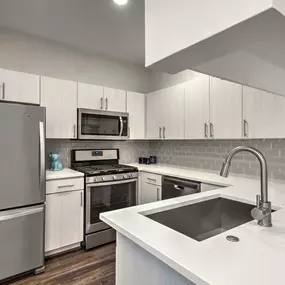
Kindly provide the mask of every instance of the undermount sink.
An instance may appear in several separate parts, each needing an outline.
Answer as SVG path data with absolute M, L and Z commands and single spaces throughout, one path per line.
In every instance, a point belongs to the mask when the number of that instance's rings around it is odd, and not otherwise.
M 251 214 L 251 210 L 256 206 L 248 204 L 223 198 L 217 198 L 181 207 L 145 216 L 172 229 L 198 241 L 202 241 L 253 220 Z

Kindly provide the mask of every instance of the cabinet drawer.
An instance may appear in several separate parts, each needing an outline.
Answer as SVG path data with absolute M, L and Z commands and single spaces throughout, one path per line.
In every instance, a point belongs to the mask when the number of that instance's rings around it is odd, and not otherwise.
M 50 194 L 54 193 L 70 191 L 81 190 L 85 189 L 84 188 L 84 179 L 82 178 L 73 178 L 71 179 L 67 179 L 51 180 L 46 182 L 46 194 Z
M 141 175 L 142 183 L 146 183 L 154 185 L 161 186 L 162 184 L 162 177 L 161 175 L 153 174 L 154 173 L 141 172 Z

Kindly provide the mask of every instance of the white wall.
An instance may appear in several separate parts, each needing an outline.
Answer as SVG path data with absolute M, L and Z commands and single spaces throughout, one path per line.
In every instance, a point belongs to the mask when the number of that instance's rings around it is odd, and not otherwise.
M 279 12 L 284 14 L 285 16 L 285 4 L 284 0 L 273 0 L 274 2 L 273 1 L 273 6 L 277 9 L 278 9 Z
M 217 0 L 213 1 L 209 0 L 145 0 L 145 23 L 146 57 L 146 67 L 171 55 L 205 39 L 249 18 L 261 12 L 270 8 L 273 4 L 273 0 Z
M 97 56 L 87 54 L 73 48 L 54 42 L 4 29 L 0 29 L 0 68 L 5 68 L 42 75 L 90 83 L 121 89 L 126 89 L 130 91 L 146 93 L 148 89 L 149 79 L 149 71 L 144 68 L 132 64 L 104 58 Z

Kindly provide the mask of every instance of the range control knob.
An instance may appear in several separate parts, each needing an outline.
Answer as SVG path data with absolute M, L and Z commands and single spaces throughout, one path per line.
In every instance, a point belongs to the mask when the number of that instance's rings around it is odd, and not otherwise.
M 101 181 L 104 181 L 106 179 L 103 177 L 101 177 Z
M 130 172 L 129 177 L 133 177 L 133 174 L 131 173 Z
M 92 181 L 97 182 L 97 178 L 93 178 L 95 179 Z
M 113 180 L 116 180 L 117 178 L 117 176 L 115 174 L 113 177 Z
M 122 177 L 126 179 L 128 178 L 128 175 L 126 174 Z

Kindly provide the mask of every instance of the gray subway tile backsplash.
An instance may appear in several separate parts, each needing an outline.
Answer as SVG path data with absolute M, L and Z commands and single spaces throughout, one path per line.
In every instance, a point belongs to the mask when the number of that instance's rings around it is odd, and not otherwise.
M 120 162 L 123 163 L 137 162 L 139 156 L 149 156 L 149 141 L 87 141 L 83 141 L 52 139 L 47 139 L 46 146 L 46 153 L 53 152 L 58 152 L 60 155 L 61 161 L 65 167 L 70 167 L 71 163 L 71 149 L 107 149 L 118 148 L 120 151 Z M 47 159 L 47 167 L 49 168 L 50 164 L 49 159 Z
M 159 163 L 169 165 L 192 168 L 209 171 L 219 171 L 226 154 L 233 148 L 239 145 L 243 145 L 255 147 L 263 152 L 268 162 L 269 178 L 280 179 L 285 180 L 285 139 L 265 140 L 194 140 L 166 141 L 97 141 L 83 141 L 61 140 L 55 140 L 47 139 L 47 153 L 52 151 L 60 153 L 62 161 L 65 167 L 69 167 L 71 162 L 70 159 L 70 149 L 109 148 L 119 148 L 120 152 L 120 163 L 137 162 L 140 156 L 156 155 Z M 259 163 L 253 155 L 245 153 L 241 153 L 234 158 L 232 164 L 231 173 L 247 176 L 257 176 L 259 173 Z

